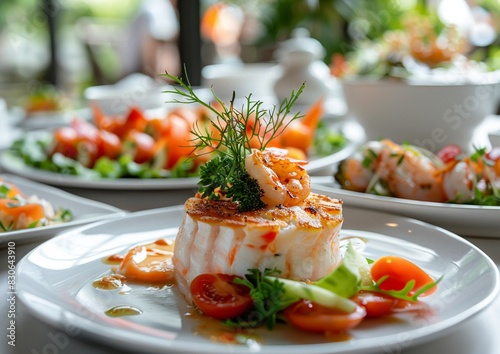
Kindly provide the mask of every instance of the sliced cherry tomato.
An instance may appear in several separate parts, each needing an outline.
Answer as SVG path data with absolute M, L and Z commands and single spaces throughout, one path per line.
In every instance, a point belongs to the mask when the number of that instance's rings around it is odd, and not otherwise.
M 134 131 L 138 131 L 142 132 L 145 131 L 147 124 L 147 119 L 139 108 L 135 107 L 131 107 L 126 118 L 124 122 L 118 126 L 116 126 L 113 132 L 117 135 L 122 138 L 126 136 L 129 132 Z
M 83 140 L 78 141 L 76 146 L 77 150 L 77 155 L 76 160 L 80 162 L 83 165 L 87 167 L 92 168 L 97 160 L 100 156 L 98 142 L 90 141 L 82 139 Z
M 64 127 L 57 129 L 54 133 L 54 146 L 51 154 L 58 153 L 70 158 L 76 159 L 78 154 L 77 147 L 78 136 L 75 130 L 71 127 Z
M 454 159 L 462 153 L 462 152 L 461 148 L 457 145 L 451 144 L 444 147 L 439 151 L 438 151 L 436 155 L 445 163 L 447 163 L 452 160 Z
M 120 125 L 121 125 L 121 119 L 117 117 L 112 117 L 104 114 L 104 113 L 100 108 L 100 107 L 96 105 L 92 105 L 93 119 L 95 123 L 95 124 L 99 129 L 104 130 L 111 132 L 114 132 L 116 128 Z
M 366 309 L 367 317 L 377 317 L 389 314 L 398 303 L 398 300 L 394 298 L 387 295 L 382 294 L 373 292 L 367 292 L 361 291 L 350 299 Z
M 102 155 L 107 157 L 111 159 L 114 159 L 118 157 L 122 151 L 122 145 L 120 140 L 117 135 L 107 131 L 101 129 L 100 134 L 100 150 Z
M 174 267 L 172 262 L 173 250 L 174 247 L 172 242 L 164 244 L 160 244 L 156 243 L 135 247 L 128 251 L 120 265 L 118 271 L 120 274 L 125 275 L 127 279 L 143 282 L 160 283 L 170 282 L 174 280 Z
M 406 313 L 410 312 L 416 314 L 420 316 L 425 316 L 430 315 L 434 313 L 434 308 L 430 305 L 422 301 L 417 301 L 415 302 L 402 300 L 398 299 L 393 309 L 393 313 Z
M 71 126 L 75 131 L 80 141 L 86 141 L 97 144 L 99 137 L 99 131 L 97 127 L 92 124 L 86 121 L 78 119 L 72 119 Z
M 409 294 L 412 294 L 423 286 L 434 281 L 425 271 L 411 261 L 398 256 L 383 256 L 374 262 L 371 267 L 371 273 L 373 280 L 377 282 L 381 278 L 388 275 L 388 278 L 380 284 L 380 288 L 384 290 L 401 290 L 411 280 L 415 280 L 415 284 Z M 433 287 L 421 295 L 422 296 L 430 295 L 435 292 L 438 286 Z
M 220 320 L 234 318 L 238 317 L 252 308 L 253 301 L 250 295 L 250 289 L 243 285 L 234 283 L 235 275 L 219 274 L 201 274 L 193 279 L 190 286 L 190 292 L 196 306 L 206 315 Z
M 147 125 L 145 129 L 145 132 L 157 139 L 164 137 L 168 137 L 171 133 L 170 121 L 168 119 L 164 118 L 153 118 L 149 120 L 148 119 Z
M 191 128 L 186 120 L 176 115 L 171 115 L 168 117 L 171 127 L 171 135 L 166 140 L 166 147 L 167 151 L 166 166 L 163 166 L 167 169 L 172 169 L 181 158 L 189 156 L 193 153 L 193 149 L 192 136 L 189 128 Z
M 337 332 L 346 331 L 355 327 L 361 322 L 366 315 L 366 311 L 364 307 L 358 305 L 353 313 L 346 313 L 317 304 L 308 300 L 301 300 L 285 309 L 284 313 L 288 321 L 293 325 L 305 331 L 320 332 Z
M 153 138 L 148 134 L 133 130 L 134 131 L 130 131 L 125 139 L 125 142 L 129 142 L 131 146 L 132 154 L 136 163 L 143 163 L 151 160 L 155 156 L 156 150 L 155 142 Z

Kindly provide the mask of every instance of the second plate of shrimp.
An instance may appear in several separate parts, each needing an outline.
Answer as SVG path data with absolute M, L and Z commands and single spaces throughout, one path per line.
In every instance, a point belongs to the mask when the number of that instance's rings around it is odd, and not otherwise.
M 333 179 L 314 179 L 313 182 L 325 185 L 332 195 L 343 200 L 348 205 L 377 209 L 415 218 L 446 228 L 461 235 L 475 236 L 500 237 L 497 220 L 500 210 L 500 147 L 489 150 L 478 148 L 472 153 L 463 153 L 457 145 L 450 145 L 435 154 L 418 147 L 405 144 L 399 145 L 387 139 L 379 141 L 370 141 L 363 145 L 352 155 L 340 163 Z

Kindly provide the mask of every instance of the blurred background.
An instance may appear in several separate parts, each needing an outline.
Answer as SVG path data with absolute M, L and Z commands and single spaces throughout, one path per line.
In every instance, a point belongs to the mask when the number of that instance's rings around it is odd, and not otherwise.
M 230 1 L 196 0 L 1 0 L 0 5 L 0 96 L 5 99 L 9 107 L 49 103 L 32 100 L 38 95 L 59 97 L 60 101 L 52 104 L 59 105 L 66 101 L 78 106 L 85 88 L 96 85 L 113 84 L 132 73 L 141 73 L 159 81 L 158 75 L 167 71 L 172 74 L 181 75 L 188 73 L 192 85 L 201 85 L 201 69 L 210 64 L 274 62 L 278 44 L 290 38 L 295 28 L 306 28 L 311 37 L 317 39 L 325 50 L 322 60 L 330 68 L 332 76 L 341 77 L 347 74 L 405 75 L 400 70 L 404 65 L 402 47 L 417 40 L 419 45 L 411 47 L 414 58 L 421 59 L 427 44 L 437 43 L 432 53 L 422 60 L 430 66 L 438 66 L 456 52 L 474 60 L 489 70 L 500 69 L 500 0 L 286 0 Z

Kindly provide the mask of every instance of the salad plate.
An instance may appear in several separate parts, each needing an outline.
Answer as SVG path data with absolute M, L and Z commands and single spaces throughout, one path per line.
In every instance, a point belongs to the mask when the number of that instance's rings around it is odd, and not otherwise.
M 26 196 L 36 195 L 41 198 L 47 200 L 55 209 L 62 208 L 67 209 L 72 213 L 73 217 L 71 221 L 34 228 L 17 230 L 6 232 L 0 232 L 0 247 L 6 246 L 11 241 L 17 244 L 24 242 L 37 240 L 40 241 L 52 236 L 64 230 L 85 224 L 94 222 L 113 217 L 124 215 L 124 211 L 109 205 L 73 195 L 58 189 L 25 179 L 21 177 L 8 174 L 1 174 L 0 178 L 5 181 L 13 184 L 19 188 Z
M 362 239 L 365 245 L 363 256 L 373 259 L 389 254 L 400 255 L 418 264 L 434 278 L 444 275 L 435 293 L 422 300 L 432 309 L 424 316 L 413 315 L 389 319 L 369 319 L 343 337 L 335 338 L 298 331 L 282 323 L 271 331 L 264 328 L 256 329 L 251 338 L 242 344 L 228 344 L 209 340 L 211 327 L 196 316 L 188 316 L 188 306 L 175 287 L 154 287 L 131 284 L 127 291 L 106 291 L 93 287 L 93 281 L 110 272 L 111 266 L 102 261 L 111 255 L 125 253 L 130 247 L 164 238 L 175 238 L 184 211 L 181 205 L 129 214 L 119 219 L 104 221 L 70 230 L 40 245 L 19 262 L 17 268 L 17 291 L 20 299 L 31 313 L 45 322 L 62 330 L 71 328 L 73 332 L 109 346 L 139 352 L 202 353 L 265 353 L 288 354 L 365 353 L 382 352 L 416 345 L 441 336 L 490 305 L 499 292 L 499 275 L 495 264 L 477 247 L 450 232 L 413 219 L 377 212 L 346 207 L 344 211 L 345 221 L 341 237 Z M 104 312 L 118 305 L 140 309 L 141 315 L 116 317 L 108 316 Z
M 86 176 L 68 175 L 34 168 L 25 164 L 23 160 L 7 149 L 0 154 L 0 166 L 7 172 L 44 183 L 56 186 L 82 188 L 88 189 L 127 190 L 171 190 L 191 188 L 196 188 L 199 179 L 198 177 L 188 178 L 161 178 L 151 179 L 129 178 L 105 179 L 106 178 L 92 179 Z M 361 127 L 355 123 L 345 123 L 334 128 L 339 129 L 345 136 L 347 141 L 345 146 L 333 154 L 323 157 L 313 158 L 305 167 L 311 175 L 318 174 L 330 174 L 333 169 L 335 164 L 351 155 L 359 144 L 362 138 Z M 48 132 L 42 131 L 27 132 L 27 134 L 36 137 Z
M 338 198 L 343 200 L 345 206 L 349 206 L 382 211 L 418 219 L 442 227 L 462 236 L 479 237 L 487 237 L 500 238 L 500 207 L 460 204 L 429 202 L 382 196 L 345 190 L 340 188 L 337 183 L 333 181 L 333 177 L 313 177 L 312 181 L 320 192 L 334 198 Z

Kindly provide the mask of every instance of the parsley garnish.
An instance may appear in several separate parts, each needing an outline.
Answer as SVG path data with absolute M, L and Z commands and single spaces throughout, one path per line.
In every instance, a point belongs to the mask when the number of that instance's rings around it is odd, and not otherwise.
M 235 278 L 234 283 L 245 285 L 250 288 L 250 295 L 254 302 L 254 306 L 253 311 L 249 312 L 246 316 L 235 319 L 225 321 L 224 323 L 232 327 L 247 328 L 251 328 L 258 327 L 265 324 L 268 329 L 273 329 L 274 326 L 278 319 L 277 314 L 297 300 L 295 297 L 291 298 L 286 297 L 283 283 L 277 280 L 271 281 L 265 278 L 267 276 L 280 273 L 280 271 L 267 269 L 263 272 L 257 269 L 249 269 L 249 274 L 245 274 L 245 279 Z

